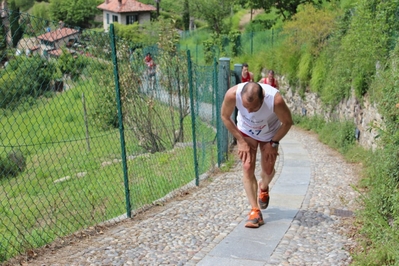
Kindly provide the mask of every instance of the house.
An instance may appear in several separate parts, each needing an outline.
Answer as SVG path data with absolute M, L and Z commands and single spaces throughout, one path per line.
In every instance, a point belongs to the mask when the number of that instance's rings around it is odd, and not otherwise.
M 64 27 L 59 28 L 53 31 L 47 32 L 37 37 L 40 42 L 40 54 L 45 56 L 50 55 L 58 56 L 60 54 L 61 48 L 65 46 L 70 48 L 74 43 L 79 41 L 80 36 L 80 32 L 78 30 Z
M 106 0 L 100 5 L 96 8 L 103 10 L 103 26 L 105 31 L 108 31 L 110 23 L 117 22 L 124 25 L 134 24 L 134 22 L 141 23 L 151 20 L 151 12 L 156 10 L 155 6 L 144 4 L 135 0 Z

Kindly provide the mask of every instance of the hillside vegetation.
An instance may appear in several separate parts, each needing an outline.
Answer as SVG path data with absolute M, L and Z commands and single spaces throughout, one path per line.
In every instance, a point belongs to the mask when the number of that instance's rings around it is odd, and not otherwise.
M 398 45 L 399 29 L 399 1 L 365 0 L 352 0 L 310 1 L 306 4 L 299 5 L 297 9 L 284 11 L 271 8 L 257 17 L 243 28 L 239 28 L 239 17 L 243 16 L 243 10 L 258 9 L 267 1 L 240 1 L 226 0 L 222 1 L 210 0 L 190 0 L 190 14 L 196 18 L 198 30 L 179 43 L 183 47 L 201 47 L 200 52 L 197 56 L 202 56 L 210 64 L 215 56 L 229 56 L 233 63 L 248 62 L 258 81 L 262 68 L 275 70 L 277 74 L 285 77 L 291 87 L 304 97 L 305 90 L 317 93 L 328 111 L 333 109 L 338 103 L 354 94 L 361 103 L 364 97 L 368 97 L 377 104 L 385 123 L 381 128 L 370 124 L 379 130 L 379 148 L 373 151 L 366 151 L 357 146 L 353 136 L 353 123 L 349 121 L 325 121 L 319 118 L 312 118 L 308 121 L 296 120 L 301 124 L 307 124 L 307 128 L 323 134 L 322 138 L 340 140 L 331 143 L 344 154 L 350 154 L 353 162 L 362 162 L 365 167 L 364 178 L 358 188 L 362 193 L 360 199 L 364 208 L 357 211 L 359 230 L 359 249 L 354 251 L 355 265 L 394 265 L 399 263 L 399 189 L 399 92 L 398 79 L 399 49 Z M 161 10 L 160 22 L 155 21 L 138 29 L 137 24 L 127 28 L 116 26 L 117 34 L 133 43 L 141 41 L 147 44 L 156 43 L 161 39 L 163 26 L 166 20 L 178 29 L 185 29 L 183 16 L 185 1 L 162 0 L 160 4 Z M 279 29 L 278 42 L 271 45 L 260 42 L 256 44 L 256 53 L 235 50 L 239 37 L 248 33 Z M 172 44 L 179 37 L 174 30 Z M 143 0 L 142 2 L 154 5 L 154 0 Z M 145 34 L 145 29 L 151 29 L 151 34 Z M 249 44 L 241 39 L 242 46 Z M 295 0 L 282 2 L 299 3 Z M 230 41 L 229 47 L 223 45 Z
M 375 128 L 380 132 L 378 138 L 379 148 L 373 151 L 365 150 L 356 144 L 354 133 L 355 126 L 352 121 L 326 121 L 318 117 L 308 119 L 296 118 L 297 123 L 319 133 L 322 141 L 327 143 L 343 153 L 353 162 L 361 162 L 364 166 L 363 179 L 357 188 L 361 194 L 360 200 L 364 208 L 357 211 L 357 220 L 359 249 L 353 251 L 354 265 L 395 265 L 399 263 L 399 207 L 397 203 L 399 199 L 398 183 L 399 179 L 399 98 L 398 75 L 399 51 L 398 43 L 399 31 L 399 1 L 386 1 L 368 0 L 326 2 L 321 5 L 305 4 L 298 7 L 297 12 L 289 19 L 283 20 L 275 14 L 269 26 L 264 25 L 263 30 L 276 29 L 281 26 L 283 31 L 279 36 L 281 43 L 272 47 L 266 45 L 255 54 L 243 53 L 235 55 L 226 53 L 221 55 L 230 57 L 233 63 L 249 62 L 251 70 L 255 73 L 255 80 L 259 79 L 262 68 L 273 69 L 288 80 L 289 85 L 304 97 L 304 91 L 310 91 L 319 95 L 327 110 L 332 110 L 341 101 L 354 94 L 361 104 L 366 96 L 376 103 L 385 122 L 385 126 L 369 125 L 370 129 Z M 247 25 L 244 31 L 263 28 L 253 21 Z M 201 31 L 202 40 L 217 40 L 214 35 L 206 35 Z M 238 29 L 231 27 L 229 32 L 224 32 L 227 36 Z
M 382 1 L 358 0 L 329 3 L 322 6 L 306 5 L 301 6 L 291 20 L 283 23 L 284 42 L 278 46 L 251 57 L 245 55 L 234 60 L 250 62 L 255 73 L 259 73 L 262 68 L 273 69 L 287 78 L 290 86 L 302 94 L 307 90 L 317 93 L 326 107 L 331 110 L 343 99 L 350 97 L 353 91 L 360 103 L 364 97 L 369 97 L 379 106 L 379 112 L 384 118 L 385 126 L 378 129 L 380 133 L 378 137 L 379 148 L 374 151 L 360 151 L 354 142 L 353 130 L 346 130 L 346 140 L 352 139 L 352 144 L 345 141 L 340 144 L 346 147 L 340 151 L 352 155 L 351 160 L 361 161 L 365 167 L 364 178 L 358 188 L 362 191 L 360 199 L 365 207 L 357 212 L 359 231 L 359 249 L 354 252 L 355 265 L 396 265 L 399 261 L 399 207 L 398 203 L 399 195 L 398 187 L 399 177 L 399 97 L 398 76 L 399 50 L 397 39 L 399 35 L 399 22 L 398 17 L 399 1 Z M 329 123 L 316 123 L 309 127 L 320 133 L 323 127 L 328 127 Z M 340 127 L 334 127 L 329 134 L 334 135 Z M 371 129 L 377 125 L 369 125 Z

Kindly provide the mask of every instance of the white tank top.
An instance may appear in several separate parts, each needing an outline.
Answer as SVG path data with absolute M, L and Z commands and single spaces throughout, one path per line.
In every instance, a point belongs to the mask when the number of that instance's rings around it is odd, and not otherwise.
M 265 97 L 262 105 L 260 109 L 255 112 L 249 113 L 247 109 L 243 107 L 241 93 L 243 88 L 246 83 L 242 83 L 238 85 L 236 93 L 236 106 L 238 110 L 237 121 L 237 126 L 240 131 L 245 134 L 256 140 L 264 142 L 270 141 L 280 127 L 281 123 L 278 118 L 274 112 L 274 100 L 275 94 L 279 92 L 278 90 L 267 84 L 260 84 L 264 92 Z

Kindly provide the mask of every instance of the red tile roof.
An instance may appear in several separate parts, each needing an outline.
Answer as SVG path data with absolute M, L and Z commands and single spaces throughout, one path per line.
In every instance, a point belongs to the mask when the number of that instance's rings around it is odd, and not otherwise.
M 58 57 L 59 56 L 63 53 L 61 49 L 56 49 L 58 50 L 52 50 L 48 51 L 49 56 L 50 55 L 57 56 Z
M 135 0 L 105 0 L 105 2 L 98 6 L 96 8 L 117 13 L 139 12 L 150 11 L 156 11 L 156 9 L 154 6 L 145 4 L 137 1 Z
M 37 37 L 39 38 L 37 39 L 51 41 L 56 41 L 61 39 L 79 32 L 78 30 L 67 28 L 61 28 L 63 29 L 58 29 L 54 31 L 48 32 Z

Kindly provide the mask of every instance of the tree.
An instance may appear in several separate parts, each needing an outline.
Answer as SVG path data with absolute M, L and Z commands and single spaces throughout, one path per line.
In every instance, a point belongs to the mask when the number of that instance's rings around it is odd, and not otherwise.
M 36 3 L 33 7 L 31 13 L 34 17 L 31 17 L 30 22 L 32 27 L 35 32 L 39 32 L 45 28 L 49 23 L 50 19 L 49 8 L 48 3 L 40 2 L 42 3 Z
M 23 29 L 21 25 L 19 24 L 20 14 L 19 9 L 14 1 L 9 2 L 10 14 L 9 18 L 11 34 L 12 42 L 13 47 L 16 47 L 20 39 L 22 38 L 23 34 Z
M 295 14 L 297 13 L 297 9 L 299 5 L 307 3 L 315 4 L 321 4 L 324 0 L 267 0 L 269 1 L 261 0 L 238 0 L 238 3 L 244 6 L 247 6 L 252 9 L 263 9 L 266 13 L 270 12 L 273 7 L 277 10 L 277 14 L 283 17 L 284 20 L 291 18 Z
M 183 17 L 182 16 L 183 23 L 183 27 L 185 31 L 189 30 L 190 24 L 190 17 L 189 4 L 189 0 L 184 0 Z
M 307 4 L 302 6 L 298 11 L 298 13 L 293 16 L 291 21 L 288 21 L 284 26 L 284 32 L 288 36 L 287 40 L 290 46 L 297 46 L 298 48 L 305 46 L 308 48 L 312 55 L 317 56 L 326 44 L 328 38 L 335 28 L 335 17 L 337 13 L 337 10 L 319 9 L 315 8 L 312 4 Z
M 3 22 L 3 18 L 1 16 L 0 18 L 0 62 L 5 61 L 7 60 L 6 55 L 7 42 L 6 41 L 6 30 L 5 26 Z
M 156 4 L 156 12 L 158 18 L 159 16 L 160 4 L 161 0 L 155 0 Z
M 56 70 L 56 67 L 54 63 L 50 62 L 46 59 L 39 56 L 27 57 L 23 56 L 19 56 L 14 59 L 10 60 L 7 69 L 0 80 L 0 96 L 1 100 L 0 104 L 0 108 L 12 109 L 32 99 L 37 98 L 44 94 L 51 89 L 50 85 Z
M 16 6 L 22 11 L 26 11 L 28 10 L 34 5 L 35 1 L 33 0 L 12 0 L 14 1 Z
M 191 0 L 191 5 L 192 9 L 198 17 L 203 18 L 208 24 L 211 29 L 219 36 L 222 32 L 226 31 L 227 32 L 225 24 L 223 20 L 231 14 L 231 7 L 233 6 L 234 0 Z
M 97 5 L 103 1 L 95 0 L 50 0 L 50 11 L 52 19 L 58 21 L 58 20 L 62 21 L 67 25 L 85 28 L 88 28 L 90 25 L 90 21 L 93 20 L 95 15 L 100 12 L 97 8 Z

